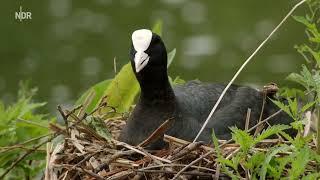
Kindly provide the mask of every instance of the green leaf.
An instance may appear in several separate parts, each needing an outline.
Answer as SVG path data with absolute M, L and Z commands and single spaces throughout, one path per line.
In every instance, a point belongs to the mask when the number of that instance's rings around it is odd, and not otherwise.
M 309 28 L 313 25 L 304 17 L 302 16 L 293 16 L 294 19 L 298 22 L 302 23 L 303 24 Z
M 104 93 L 107 97 L 107 101 L 109 106 L 116 108 L 117 112 L 117 113 L 121 113 L 128 112 L 129 109 L 134 102 L 136 97 L 139 92 L 139 85 L 136 79 L 131 66 L 131 63 L 127 63 L 127 64 L 123 66 L 119 72 L 112 81 L 107 88 Z M 103 112 L 108 112 L 110 108 L 103 108 L 105 109 L 101 111 Z
M 218 139 L 215 134 L 214 130 L 212 130 L 212 141 L 214 144 L 214 148 L 216 151 L 218 157 L 222 157 L 221 149 L 219 147 Z
M 304 174 L 305 168 L 307 164 L 311 159 L 309 158 L 311 157 L 310 152 L 308 147 L 303 147 L 305 148 L 300 149 L 293 154 L 291 159 L 293 160 L 291 166 L 292 167 L 289 171 L 290 179 L 299 179 L 299 177 L 303 172 Z
M 320 172 L 315 172 L 317 173 L 311 173 L 306 176 L 302 177 L 301 180 L 312 180 L 319 179 L 320 177 Z
M 232 131 L 232 139 L 237 143 L 238 143 L 243 151 L 246 152 L 253 146 L 254 140 L 253 142 L 253 137 L 247 132 L 243 130 L 239 129 L 236 127 L 232 127 L 230 128 Z
M 298 103 L 296 98 L 295 97 L 292 101 L 292 99 L 288 99 L 289 104 L 289 108 L 293 115 L 293 116 L 297 117 L 298 113 Z
M 273 177 L 277 177 L 281 176 L 281 174 L 280 176 L 278 170 L 274 164 L 271 165 L 270 163 L 267 168 L 268 168 L 269 176 Z
M 36 152 L 32 153 L 23 160 L 42 160 L 46 158 L 46 153 L 44 152 Z
M 281 135 L 287 140 L 291 143 L 295 142 L 294 141 L 292 137 L 288 134 L 284 132 L 280 132 Z
M 232 171 L 231 171 L 225 166 L 229 166 L 234 168 L 234 166 L 232 162 L 232 161 L 229 160 L 223 157 L 222 155 L 221 148 L 220 150 L 218 140 L 215 134 L 214 130 L 212 130 L 212 139 L 214 146 L 214 148 L 217 154 L 217 161 L 221 163 L 223 172 L 224 172 L 230 177 L 233 179 L 237 179 L 237 176 L 234 175 Z
M 301 74 L 294 74 L 296 73 L 290 74 L 287 78 L 287 79 L 298 83 L 303 86 L 309 91 L 313 90 L 311 89 L 317 87 L 318 87 L 320 82 L 320 76 L 318 70 L 315 75 L 312 74 L 308 68 L 304 65 L 302 65 L 302 69 L 300 73 Z
M 263 131 L 262 132 L 261 134 L 257 136 L 254 140 L 254 144 L 258 143 L 267 138 L 275 134 L 277 134 L 283 131 L 284 130 L 288 129 L 291 127 L 287 125 L 276 124 L 278 125 L 274 125 L 270 127 Z
M 304 78 L 299 74 L 295 73 L 292 73 L 290 74 L 285 78 L 290 81 L 295 82 L 305 87 L 307 87 L 307 85 Z
M 6 147 L 18 144 L 34 138 L 48 134 L 48 128 L 47 128 L 50 119 L 44 114 L 34 113 L 39 111 L 39 109 L 47 103 L 34 103 L 32 99 L 36 92 L 36 88 L 30 89 L 24 83 L 19 84 L 22 85 L 18 93 L 18 98 L 17 102 L 7 107 L 6 108 L 2 102 L 0 102 L 0 147 Z M 7 174 L 5 179 L 25 179 L 26 177 L 30 177 L 30 179 L 35 179 L 35 175 L 38 175 L 44 166 L 45 162 L 44 158 L 46 154 L 43 152 L 35 152 L 30 154 L 16 166 Z M 5 151 L 5 148 L 1 148 L 0 159 L 0 174 L 4 173 L 4 169 L 8 168 L 16 159 L 16 158 L 21 156 L 26 150 L 18 149 L 13 149 L 9 151 Z M 23 145 L 28 148 L 33 148 L 37 144 L 44 140 L 42 139 L 40 140 L 36 140 Z
M 274 178 L 276 179 L 280 179 L 282 172 L 287 169 L 285 169 L 287 165 L 291 162 L 291 157 L 290 156 L 286 156 L 282 157 L 279 157 L 274 160 L 276 161 L 278 165 L 276 167 L 278 173 L 274 174 Z
M 275 155 L 281 152 L 285 152 L 289 150 L 290 148 L 290 147 L 284 144 L 285 145 L 282 145 L 278 147 L 276 147 L 269 149 L 269 152 L 266 157 L 259 172 L 259 175 L 261 180 L 265 180 L 266 179 L 267 169 L 271 160 L 275 157 Z
M 108 138 L 112 137 L 110 132 L 109 132 L 107 127 L 103 119 L 98 118 L 100 117 L 95 117 L 91 116 L 88 120 L 88 124 L 91 128 L 95 130 L 95 132 L 106 139 L 110 139 Z
M 178 75 L 172 82 L 173 85 L 181 85 L 185 84 L 185 80 L 181 79 Z
M 235 170 L 237 170 L 239 165 L 241 164 L 239 163 L 242 163 L 245 158 L 246 160 L 247 153 L 245 153 L 241 151 L 240 150 L 237 154 L 236 152 L 236 155 L 232 157 L 231 162 L 232 160 L 232 166 L 233 164 L 232 168 Z
M 289 107 L 289 105 L 286 105 L 280 101 L 274 100 L 271 99 L 271 101 L 275 104 L 282 110 L 288 114 L 291 118 L 296 119 L 295 115 L 293 114 L 292 113 Z
M 311 139 L 312 141 L 312 136 L 303 137 L 301 134 L 298 134 L 293 140 L 292 145 L 293 143 L 293 145 L 296 149 L 300 149 L 304 147 Z
M 310 102 L 306 104 L 301 108 L 301 111 L 302 113 L 309 109 L 310 108 L 316 103 L 314 102 Z
M 300 120 L 299 121 L 295 121 L 291 123 L 292 128 L 299 130 L 302 130 L 303 128 L 304 122 Z
M 109 79 L 107 80 L 105 80 L 96 84 L 90 88 L 76 101 L 75 105 L 77 106 L 83 104 L 86 99 L 90 94 L 90 92 L 94 92 L 94 96 L 91 102 L 87 108 L 86 111 L 88 113 L 92 112 L 99 104 L 100 100 L 103 98 L 104 94 L 105 91 L 111 82 L 113 80 Z
M 304 48 L 305 44 L 301 45 L 295 45 L 294 48 L 298 50 L 296 51 L 305 59 L 307 63 L 311 63 L 312 61 L 306 54 Z
M 169 53 L 168 54 L 168 59 L 167 68 L 169 68 L 169 67 L 173 61 L 174 58 L 176 53 L 176 49 L 175 48 Z
M 304 57 L 306 61 L 310 63 L 311 62 L 312 62 L 311 58 L 307 55 L 311 55 L 312 58 L 313 56 L 313 58 L 317 63 L 319 67 L 320 63 L 319 65 L 320 61 L 320 53 L 316 50 L 315 50 L 308 45 L 304 44 L 297 46 L 295 46 L 298 52 Z M 317 30 L 312 30 L 313 33 L 316 33 L 317 36 L 318 34 Z M 319 41 L 315 38 L 310 38 L 314 40 L 311 41 Z M 320 39 L 320 34 L 319 37 Z M 314 32 L 315 31 L 317 32 Z
M 162 35 L 162 28 L 163 24 L 162 20 L 157 20 L 152 29 L 152 33 L 153 32 L 161 37 Z
M 247 164 L 246 162 L 246 167 L 250 169 L 253 169 L 256 165 L 256 167 L 259 166 L 259 163 L 260 165 L 263 160 L 264 162 L 265 156 L 264 152 L 258 152 L 256 153 L 255 153 L 249 158 Z

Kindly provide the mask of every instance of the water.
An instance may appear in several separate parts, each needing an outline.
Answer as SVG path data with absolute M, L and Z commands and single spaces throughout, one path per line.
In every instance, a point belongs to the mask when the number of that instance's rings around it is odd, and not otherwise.
M 250 0 L 240 1 L 220 1 L 162 0 L 158 1 L 136 0 L 97 0 L 89 1 L 79 0 L 17 1 L 5 0 L 0 6 L 0 52 L 1 56 L 0 73 L 0 99 L 10 103 L 16 95 L 19 80 L 31 79 L 34 85 L 39 87 L 38 100 L 49 102 L 49 109 L 53 112 L 57 104 L 71 105 L 81 93 L 95 83 L 114 76 L 112 59 L 116 58 L 118 68 L 128 62 L 128 51 L 130 43 L 131 33 L 138 28 L 150 28 L 156 20 L 160 19 L 164 21 L 163 37 L 168 50 L 177 48 L 176 57 L 169 71 L 172 77 L 179 76 L 186 80 L 197 79 L 210 82 L 227 82 L 248 56 L 277 24 L 297 1 L 289 0 L 279 1 L 275 0 L 263 1 Z M 304 36 L 303 27 L 291 18 L 257 55 L 237 80 L 237 84 L 252 84 L 260 86 L 272 81 L 282 85 L 287 83 L 284 79 L 290 72 L 299 70 L 303 59 L 295 52 L 293 45 L 303 42 Z M 19 10 L 21 5 L 23 10 L 32 12 L 32 19 L 23 21 L 15 20 L 14 12 Z M 303 14 L 301 8 L 296 14 Z

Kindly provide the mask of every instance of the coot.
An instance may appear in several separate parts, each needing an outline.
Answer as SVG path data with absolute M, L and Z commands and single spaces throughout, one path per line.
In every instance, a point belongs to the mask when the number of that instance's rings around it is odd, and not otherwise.
M 147 29 L 141 29 L 133 32 L 132 37 L 132 46 L 130 52 L 130 58 L 132 67 L 141 89 L 141 94 L 139 99 L 125 126 L 120 135 L 120 140 L 136 146 L 148 137 L 167 119 L 171 119 L 170 126 L 165 133 L 180 138 L 191 141 L 197 134 L 218 98 L 225 87 L 223 84 L 212 84 L 202 83 L 198 81 L 191 81 L 179 86 L 171 87 L 167 73 L 167 52 L 161 37 Z M 200 141 L 210 142 L 213 128 L 217 137 L 221 139 L 231 139 L 231 132 L 229 127 L 236 126 L 243 129 L 245 125 L 246 114 L 249 107 L 251 109 L 250 126 L 255 125 L 259 118 L 264 98 L 262 92 L 246 86 L 242 86 L 232 85 L 226 94 L 212 118 L 199 138 Z M 268 122 L 273 125 L 277 123 L 288 124 L 293 121 L 286 113 L 282 112 Z M 267 98 L 263 115 L 263 119 L 275 113 L 279 110 L 279 109 Z M 162 148 L 165 144 L 161 137 L 157 141 L 149 145 L 148 148 L 155 149 Z

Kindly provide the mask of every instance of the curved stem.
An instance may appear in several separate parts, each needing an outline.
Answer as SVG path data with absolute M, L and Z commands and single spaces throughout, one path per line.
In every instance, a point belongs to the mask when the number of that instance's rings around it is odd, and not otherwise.
M 200 130 L 195 138 L 194 138 L 193 142 L 197 141 L 197 140 L 205 128 L 207 124 L 211 118 L 213 114 L 216 110 L 222 99 L 229 88 L 245 67 L 250 61 L 265 44 L 272 36 L 283 24 L 292 14 L 298 7 L 307 1 L 308 0 L 302 0 L 294 6 L 282 20 L 273 30 L 268 36 L 255 50 L 247 59 L 242 65 L 233 77 L 225 88 L 214 106 L 211 111 Z

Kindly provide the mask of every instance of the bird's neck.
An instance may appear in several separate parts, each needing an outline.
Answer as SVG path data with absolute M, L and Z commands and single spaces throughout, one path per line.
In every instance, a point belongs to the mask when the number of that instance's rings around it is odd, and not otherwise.
M 174 92 L 170 84 L 167 74 L 166 69 L 165 71 L 161 71 L 156 73 L 154 71 L 151 76 L 146 75 L 142 75 L 144 76 L 138 78 L 139 84 L 140 84 L 141 92 L 140 101 L 143 103 L 157 103 L 164 104 L 172 102 L 172 104 L 175 100 L 175 97 Z

